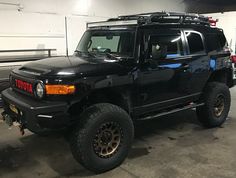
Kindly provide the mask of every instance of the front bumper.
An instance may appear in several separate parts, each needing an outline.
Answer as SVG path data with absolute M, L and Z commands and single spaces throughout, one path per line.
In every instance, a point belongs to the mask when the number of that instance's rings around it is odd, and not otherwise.
M 59 130 L 65 128 L 69 125 L 71 120 L 69 114 L 67 113 L 69 106 L 66 102 L 38 101 L 31 98 L 27 96 L 17 93 L 10 88 L 2 91 L 2 98 L 4 111 L 3 116 L 9 116 L 14 121 L 19 122 L 23 126 L 33 132 L 38 133 L 50 130 Z M 13 106 L 16 108 L 17 112 L 13 112 L 12 107 Z

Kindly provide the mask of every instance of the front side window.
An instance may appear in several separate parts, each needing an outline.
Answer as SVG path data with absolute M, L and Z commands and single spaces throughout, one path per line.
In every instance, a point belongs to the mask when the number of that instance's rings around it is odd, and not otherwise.
M 94 31 L 90 30 L 92 31 L 86 31 L 81 40 L 76 50 L 81 52 L 98 54 L 109 53 L 119 56 L 124 57 L 131 57 L 133 56 L 134 44 L 135 32 L 131 31 Z
M 164 34 L 160 35 L 151 35 L 150 38 L 150 43 L 149 50 L 151 53 L 151 58 L 163 59 L 174 58 L 179 57 L 183 55 L 183 50 L 182 39 L 180 34 Z
M 191 54 L 195 54 L 204 53 L 204 47 L 201 35 L 195 32 L 185 32 L 186 37 L 188 42 L 189 48 L 190 55 Z

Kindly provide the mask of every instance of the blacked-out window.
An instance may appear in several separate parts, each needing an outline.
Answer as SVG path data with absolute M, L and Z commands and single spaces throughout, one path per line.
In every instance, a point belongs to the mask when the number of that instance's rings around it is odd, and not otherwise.
M 225 37 L 223 33 L 224 32 L 220 33 L 217 35 L 220 43 L 220 47 L 222 48 L 226 46 L 227 42 Z
M 227 42 L 223 33 L 224 32 L 220 32 L 218 33 L 210 33 L 206 34 L 206 37 L 205 35 L 206 39 L 207 49 L 210 51 L 220 51 L 224 49 L 224 48 L 227 44 Z
M 200 34 L 192 32 L 185 32 L 186 38 L 187 38 L 190 52 L 190 54 L 196 54 L 203 53 L 204 51 L 204 47 L 202 39 Z
M 227 43 L 225 38 L 223 34 L 213 33 L 212 34 L 208 34 L 206 35 L 207 41 L 206 39 L 207 45 L 207 47 L 209 51 L 218 51 L 223 50 L 224 46 L 225 48 L 226 43 Z
M 216 34 L 207 34 L 206 36 L 207 40 L 206 41 L 207 47 L 209 51 L 218 51 L 220 48 L 220 44 Z

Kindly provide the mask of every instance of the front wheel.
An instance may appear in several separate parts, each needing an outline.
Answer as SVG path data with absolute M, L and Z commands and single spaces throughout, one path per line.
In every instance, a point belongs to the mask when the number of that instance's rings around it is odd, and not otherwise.
M 105 103 L 100 104 L 96 104 L 86 109 L 80 116 L 78 126 L 74 128 L 71 137 L 70 142 L 72 153 L 76 160 L 89 170 L 96 173 L 101 173 L 112 169 L 120 165 L 124 160 L 127 156 L 129 150 L 134 136 L 134 128 L 133 123 L 129 115 L 124 110 L 117 106 L 111 104 Z
M 205 104 L 205 105 L 198 108 L 197 109 L 197 115 L 200 122 L 205 126 L 210 128 L 215 127 L 221 126 L 225 121 L 228 115 L 230 108 L 231 102 L 231 98 L 229 89 L 225 84 L 217 82 L 212 82 L 210 83 L 209 83 L 204 92 L 203 96 L 203 100 Z

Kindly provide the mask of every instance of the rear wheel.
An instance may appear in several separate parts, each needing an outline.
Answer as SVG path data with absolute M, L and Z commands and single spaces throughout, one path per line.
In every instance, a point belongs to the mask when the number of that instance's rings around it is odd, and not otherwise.
M 221 126 L 225 121 L 228 115 L 230 108 L 231 102 L 231 98 L 229 89 L 225 84 L 217 82 L 212 82 L 208 84 L 208 85 L 203 96 L 203 101 L 205 104 L 204 106 L 197 108 L 197 115 L 200 122 L 205 126 L 210 128 L 213 127 Z
M 72 153 L 76 160 L 80 163 L 86 168 L 96 173 L 101 173 L 112 169 L 118 166 L 123 162 L 126 157 L 131 146 L 134 134 L 134 130 L 133 123 L 129 115 L 122 109 L 117 106 L 110 104 L 104 103 L 94 105 L 86 109 L 80 116 L 80 120 L 77 127 L 73 130 L 70 141 Z

